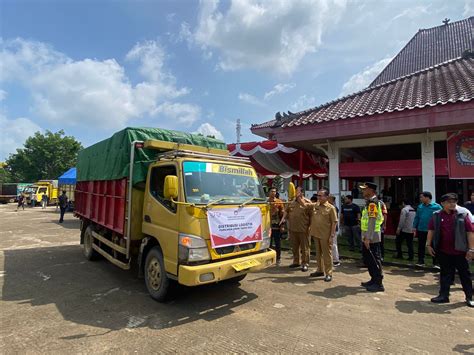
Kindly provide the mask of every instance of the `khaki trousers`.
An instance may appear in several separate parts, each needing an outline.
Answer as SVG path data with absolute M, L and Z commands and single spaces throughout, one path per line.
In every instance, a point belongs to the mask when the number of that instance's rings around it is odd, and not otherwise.
M 330 243 L 328 238 L 323 239 L 312 236 L 314 242 L 316 247 L 317 272 L 324 272 L 324 274 L 332 276 L 333 269 L 332 250 L 332 243 Z
M 289 231 L 292 248 L 293 256 L 293 264 L 300 264 L 300 252 L 301 254 L 301 265 L 305 265 L 309 266 L 310 252 L 310 238 L 309 233 L 301 232 L 297 232 Z

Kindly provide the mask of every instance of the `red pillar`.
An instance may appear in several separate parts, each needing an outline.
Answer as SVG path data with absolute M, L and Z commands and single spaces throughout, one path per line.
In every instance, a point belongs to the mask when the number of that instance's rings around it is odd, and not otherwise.
M 301 149 L 299 152 L 299 186 L 301 186 L 302 188 L 303 182 L 303 152 Z

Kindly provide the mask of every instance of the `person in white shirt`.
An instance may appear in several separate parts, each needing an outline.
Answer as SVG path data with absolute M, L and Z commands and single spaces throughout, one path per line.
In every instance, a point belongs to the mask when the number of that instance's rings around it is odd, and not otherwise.
M 408 253 L 408 260 L 412 262 L 414 258 L 413 241 L 413 228 L 412 228 L 416 213 L 415 209 L 411 206 L 411 202 L 405 199 L 402 203 L 402 208 L 399 222 L 396 233 L 396 248 L 397 252 L 395 258 L 399 259 L 403 259 L 402 245 L 405 240 L 407 245 Z

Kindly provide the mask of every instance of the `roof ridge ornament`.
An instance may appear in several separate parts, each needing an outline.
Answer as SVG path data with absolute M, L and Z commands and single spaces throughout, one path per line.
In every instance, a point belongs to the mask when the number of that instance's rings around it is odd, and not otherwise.
M 442 21 L 444 25 L 448 25 L 448 24 L 450 21 L 451 20 L 446 17 L 443 21 Z

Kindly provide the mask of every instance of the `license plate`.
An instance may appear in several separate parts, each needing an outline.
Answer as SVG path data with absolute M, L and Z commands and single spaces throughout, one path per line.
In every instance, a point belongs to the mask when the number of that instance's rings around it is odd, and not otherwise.
M 233 269 L 238 272 L 253 267 L 260 265 L 260 262 L 256 260 L 250 260 L 242 262 L 235 264 L 232 265 Z

